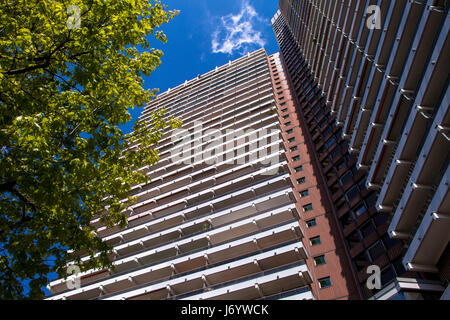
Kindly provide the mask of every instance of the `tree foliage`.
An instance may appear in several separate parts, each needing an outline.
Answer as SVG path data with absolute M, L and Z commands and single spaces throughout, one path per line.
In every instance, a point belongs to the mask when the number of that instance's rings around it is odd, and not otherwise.
M 89 221 L 98 215 L 106 226 L 127 225 L 124 211 L 134 199 L 128 197 L 131 186 L 146 181 L 146 176 L 137 168 L 157 162 L 159 156 L 154 148 L 167 127 L 180 125 L 176 120 L 166 118 L 163 110 L 154 113 L 146 126 L 136 127 L 132 137 L 124 135 L 120 126 L 131 120 L 129 108 L 142 106 L 153 98 L 157 90 L 144 90 L 142 75 L 148 76 L 160 63 L 161 51 L 151 47 L 151 42 L 157 40 L 165 42 L 166 37 L 159 27 L 178 14 L 157 1 L 137 0 L 72 0 L 68 1 L 34 0 L 4 0 L 0 5 L 0 299 L 43 298 L 42 286 L 47 285 L 47 273 L 54 272 L 64 276 L 66 263 L 73 260 L 79 263 L 79 256 L 72 252 L 85 252 L 91 259 L 81 269 L 110 267 L 110 247 L 97 236 Z M 76 8 L 79 8 L 79 29 L 77 18 Z M 139 148 L 129 148 L 134 144 L 139 144 Z

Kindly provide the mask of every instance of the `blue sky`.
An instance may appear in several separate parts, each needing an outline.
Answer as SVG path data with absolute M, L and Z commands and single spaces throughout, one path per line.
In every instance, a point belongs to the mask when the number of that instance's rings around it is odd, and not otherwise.
M 264 47 L 269 55 L 279 51 L 277 43 L 270 24 L 270 20 L 278 8 L 278 0 L 161 0 L 171 9 L 180 9 L 179 15 L 162 27 L 168 38 L 167 44 L 163 44 L 157 41 L 153 42 L 154 47 L 163 50 L 162 65 L 153 72 L 151 76 L 144 79 L 146 88 L 159 88 L 163 92 L 184 82 L 224 64 L 258 48 Z M 130 132 L 133 123 L 138 117 L 142 109 L 132 109 L 133 122 L 122 127 L 125 132 Z

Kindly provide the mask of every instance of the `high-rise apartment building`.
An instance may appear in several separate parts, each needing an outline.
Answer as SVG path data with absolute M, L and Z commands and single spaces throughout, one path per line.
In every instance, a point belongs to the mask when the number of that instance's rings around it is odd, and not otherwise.
M 271 21 L 280 47 L 282 64 L 285 68 L 301 130 L 310 142 L 314 155 L 318 160 L 317 176 L 324 176 L 324 188 L 331 196 L 331 210 L 339 222 L 334 232 L 343 234 L 345 253 L 340 258 L 349 257 L 362 297 L 376 299 L 423 299 L 449 296 L 448 282 L 450 277 L 450 220 L 449 171 L 450 132 L 449 55 L 450 51 L 448 1 L 414 1 L 362 0 L 340 1 L 314 0 L 280 0 L 278 11 Z M 378 267 L 381 272 L 382 290 L 367 284 Z
M 155 165 L 143 168 L 151 180 L 148 184 L 135 186 L 131 193 L 139 199 L 127 213 L 129 225 L 124 229 L 107 229 L 98 219 L 92 221 L 99 236 L 114 247 L 114 270 L 93 270 L 77 275 L 74 283 L 60 278 L 47 286 L 52 293 L 47 299 L 312 299 L 345 299 L 358 297 L 356 282 L 351 277 L 349 258 L 341 259 L 345 255 L 342 234 L 335 233 L 337 221 L 330 213 L 330 200 L 322 178 L 316 178 L 317 166 L 311 158 L 304 134 L 298 124 L 292 98 L 283 67 L 277 54 L 268 57 L 263 48 L 160 94 L 146 106 L 139 120 L 143 124 L 150 118 L 151 112 L 164 106 L 168 115 L 183 120 L 183 129 L 167 130 L 158 145 L 160 160 Z M 288 136 L 280 128 L 287 128 L 294 133 Z
M 113 270 L 93 270 L 77 275 L 74 282 L 61 279 L 49 283 L 50 299 L 296 299 L 434 299 L 449 295 L 447 285 L 450 274 L 449 247 L 450 227 L 449 168 L 449 72 L 448 5 L 446 1 L 408 1 L 362 0 L 340 1 L 312 0 L 280 0 L 279 9 L 271 21 L 281 52 L 270 56 L 260 49 L 164 92 L 146 106 L 139 120 L 143 124 L 149 120 L 152 112 L 163 107 L 172 116 L 183 120 L 183 129 L 167 130 L 157 146 L 161 161 L 143 169 L 151 179 L 148 184 L 135 186 L 130 193 L 138 199 L 128 212 L 128 227 L 107 229 L 97 220 L 92 221 L 100 236 L 114 247 Z

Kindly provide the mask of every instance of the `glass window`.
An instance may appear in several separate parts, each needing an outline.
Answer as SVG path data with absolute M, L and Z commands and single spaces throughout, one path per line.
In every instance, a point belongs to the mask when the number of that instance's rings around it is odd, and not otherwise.
M 366 237 L 375 231 L 375 228 L 372 222 L 373 221 L 368 221 L 367 223 L 363 225 L 360 229 L 361 233 L 364 236 L 362 237 Z
M 402 261 L 402 257 L 401 257 L 397 259 L 393 262 L 393 265 L 397 275 L 401 276 L 402 275 L 406 272 L 405 268 Z
M 295 168 L 295 171 L 298 172 L 302 172 L 303 170 L 303 166 L 299 166 Z
M 289 139 L 288 140 L 289 143 L 295 142 L 296 138 L 295 140 L 295 137 L 293 137 Z
M 317 245 L 321 243 L 321 241 L 320 236 L 315 236 L 317 237 L 310 238 L 310 241 L 311 245 Z
M 300 191 L 300 193 L 301 197 L 305 197 L 309 195 L 309 191 L 307 190 L 302 190 L 304 191 Z
M 369 266 L 371 262 L 370 261 L 365 251 L 364 251 L 353 259 L 357 270 L 358 272 L 364 269 L 368 266 Z
M 337 163 L 336 168 L 337 166 L 337 170 L 339 170 L 344 167 L 346 163 L 345 160 L 341 160 Z
M 299 155 L 294 157 L 291 159 L 294 161 L 299 161 L 300 160 L 300 156 Z
M 285 132 L 288 134 L 289 134 L 293 133 L 293 129 L 290 129 Z
M 285 123 L 285 126 L 290 126 L 291 124 L 291 122 L 289 121 Z
M 351 171 L 350 170 L 346 172 L 340 179 L 341 185 L 343 186 L 352 179 L 353 176 Z
M 343 215 L 340 219 L 340 220 L 342 224 L 343 228 L 345 228 L 349 225 L 354 221 L 353 215 L 351 211 L 349 211 Z
M 335 147 L 331 152 L 330 155 L 332 160 L 339 156 L 340 152 L 340 148 L 339 147 Z
M 330 277 L 325 277 L 327 278 L 322 278 L 318 280 L 319 282 L 320 289 L 321 288 L 326 288 L 331 286 L 331 282 Z
M 381 271 L 381 280 L 382 286 L 384 286 L 394 279 L 396 276 L 395 272 L 391 266 L 390 265 Z
M 323 138 L 324 137 L 327 137 L 331 132 L 331 127 L 327 127 L 322 133 Z
M 304 205 L 303 208 L 303 209 L 305 212 L 313 210 L 313 208 L 312 204 L 306 204 L 308 205 Z
M 326 143 L 327 148 L 330 148 L 336 141 L 337 140 L 333 137 L 331 137 Z
M 306 178 L 304 177 L 297 179 L 297 183 L 300 184 L 302 184 L 306 182 Z
M 298 147 L 296 146 L 292 147 L 291 146 L 290 151 L 293 152 L 298 150 Z
M 351 249 L 355 247 L 355 246 L 361 242 L 361 238 L 359 233 L 358 230 L 353 231 L 350 235 L 346 237 L 346 239 L 350 248 Z
M 346 192 L 345 195 L 348 201 L 350 201 L 357 197 L 359 193 L 359 190 L 357 186 L 354 186 Z
M 314 258 L 314 262 L 316 266 L 322 265 L 326 263 L 325 256 L 323 255 L 319 256 L 318 256 Z
M 354 210 L 355 215 L 358 216 L 359 216 L 367 211 L 367 209 L 365 205 L 361 203 L 357 206 L 356 207 Z
M 317 225 L 316 220 L 317 219 L 313 219 L 306 221 L 306 223 L 308 228 L 309 228 L 313 227 Z
M 378 241 L 368 249 L 368 252 L 372 260 L 373 262 L 385 252 L 384 246 L 382 245 L 381 241 Z

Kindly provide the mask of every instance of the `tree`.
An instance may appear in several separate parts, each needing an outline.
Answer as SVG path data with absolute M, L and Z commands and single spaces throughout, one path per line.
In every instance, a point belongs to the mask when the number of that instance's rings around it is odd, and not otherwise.
M 47 274 L 53 271 L 64 277 L 69 260 L 79 264 L 82 270 L 111 267 L 110 254 L 112 249 L 98 237 L 89 221 L 98 216 L 106 226 L 126 226 L 126 211 L 133 198 L 128 196 L 132 186 L 147 181 L 146 176 L 139 168 L 156 162 L 159 158 L 155 146 L 166 130 L 180 125 L 179 121 L 165 117 L 164 109 L 154 112 L 146 125 L 135 126 L 133 135 L 126 136 L 119 127 L 132 119 L 128 108 L 141 107 L 155 96 L 157 90 L 144 90 L 142 75 L 149 76 L 160 63 L 162 52 L 149 46 L 151 41 L 166 41 L 166 35 L 158 28 L 178 14 L 158 1 L 136 0 L 79 0 L 61 1 L 5 0 L 0 3 L 0 225 L 0 299 L 43 298 L 44 294 L 41 288 L 47 284 Z M 88 263 L 81 264 L 79 251 L 91 257 Z

